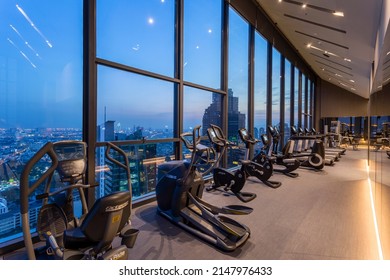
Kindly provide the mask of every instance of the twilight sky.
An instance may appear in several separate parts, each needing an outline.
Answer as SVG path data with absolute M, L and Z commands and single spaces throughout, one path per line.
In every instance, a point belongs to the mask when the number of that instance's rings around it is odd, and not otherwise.
M 82 47 L 82 1 L 78 0 L 56 1 L 48 0 L 1 0 L 0 8 L 0 127 L 6 128 L 13 127 L 29 128 L 40 127 L 65 127 L 82 128 Z M 162 0 L 132 1 L 126 0 L 97 0 L 97 57 L 174 78 L 174 0 Z M 125 72 L 103 66 L 98 66 L 98 124 L 103 123 L 105 107 L 108 119 L 117 121 L 123 127 L 141 126 L 155 128 L 173 125 L 173 105 L 174 83 Z M 199 0 L 186 0 L 184 8 L 184 46 L 183 63 L 185 80 L 212 88 L 220 88 L 221 26 L 221 1 Z M 248 24 L 231 9 L 230 18 L 229 67 L 229 86 L 240 100 L 240 111 L 247 114 Z M 189 126 L 200 124 L 204 111 L 211 102 L 212 93 L 184 87 L 184 123 Z M 259 87 L 254 91 L 258 95 L 265 95 L 265 78 L 266 62 L 258 58 L 266 54 L 266 42 L 262 39 L 258 40 L 262 44 L 256 45 L 257 62 L 262 65 L 256 67 L 256 77 Z M 260 96 L 255 109 L 258 123 L 265 123 L 264 114 L 265 104 Z

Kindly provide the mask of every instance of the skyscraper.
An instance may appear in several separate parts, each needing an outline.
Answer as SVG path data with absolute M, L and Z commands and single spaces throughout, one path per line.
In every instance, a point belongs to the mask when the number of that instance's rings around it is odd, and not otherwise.
M 229 88 L 228 93 L 228 132 L 227 136 L 229 140 L 237 141 L 238 130 L 245 127 L 245 114 L 240 113 L 239 108 L 239 98 L 233 96 L 233 90 Z M 222 126 L 221 120 L 222 118 L 222 96 L 217 93 L 213 93 L 212 102 L 209 107 L 205 109 L 202 122 L 202 132 L 204 136 L 210 124 L 214 124 L 218 126 Z
M 202 125 L 202 135 L 207 135 L 207 128 L 208 130 L 210 124 L 213 124 L 218 126 L 222 126 L 221 120 L 222 118 L 222 100 L 221 95 L 217 93 L 213 93 L 212 96 L 212 103 L 208 106 L 210 107 L 206 108 L 203 116 Z

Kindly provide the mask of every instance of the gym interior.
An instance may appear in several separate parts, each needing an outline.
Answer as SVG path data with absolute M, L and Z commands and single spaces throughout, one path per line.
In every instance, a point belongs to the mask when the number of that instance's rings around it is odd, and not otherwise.
M 148 0 L 144 1 L 68 0 L 55 1 L 45 0 L 4 0 L 0 5 L 0 16 L 6 19 L 0 28 L 5 47 L 0 50 L 0 260 L 37 259 L 224 260 L 390 260 L 390 113 L 389 105 L 390 91 L 390 0 L 297 1 L 285 0 Z

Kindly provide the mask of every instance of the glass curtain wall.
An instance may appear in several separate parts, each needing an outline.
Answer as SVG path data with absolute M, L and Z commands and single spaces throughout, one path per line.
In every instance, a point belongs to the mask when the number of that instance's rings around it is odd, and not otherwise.
M 0 100 L 0 238 L 1 246 L 21 235 L 19 208 L 19 180 L 22 169 L 31 156 L 48 141 L 55 141 L 68 139 L 81 140 L 83 136 L 82 126 L 83 109 L 91 105 L 94 116 L 85 115 L 84 123 L 96 119 L 95 129 L 91 133 L 95 142 L 88 143 L 89 147 L 95 146 L 96 180 L 101 184 L 96 190 L 97 197 L 126 188 L 124 174 L 112 167 L 105 161 L 103 143 L 107 141 L 114 141 L 127 153 L 131 168 L 131 181 L 135 199 L 148 195 L 153 195 L 157 180 L 157 168 L 160 163 L 182 157 L 188 153 L 180 144 L 180 133 L 190 131 L 195 125 L 202 125 L 203 136 L 210 123 L 222 126 L 227 117 L 226 133 L 229 139 L 238 142 L 238 129 L 244 127 L 253 132 L 256 139 L 266 132 L 267 117 L 266 113 L 267 103 L 267 65 L 270 59 L 274 61 L 272 71 L 272 124 L 289 123 L 290 116 L 294 114 L 294 123 L 298 126 L 302 105 L 302 85 L 299 81 L 300 70 L 295 68 L 295 78 L 291 82 L 288 73 L 293 66 L 286 61 L 285 74 L 285 99 L 280 101 L 280 53 L 275 50 L 267 57 L 267 40 L 250 26 L 233 8 L 223 9 L 228 3 L 222 0 L 183 0 L 181 7 L 175 0 L 156 1 L 96 0 L 96 35 L 96 56 L 90 62 L 97 75 L 93 79 L 94 85 L 88 94 L 97 102 L 83 105 L 83 0 L 53 1 L 46 0 L 24 1 L 4 0 L 1 5 L 6 7 L 0 11 L 3 20 L 0 29 L 5 39 L 1 49 Z M 244 154 L 244 150 L 237 149 L 229 157 L 230 166 L 237 164 Z M 250 29 L 254 32 L 254 57 L 250 57 L 249 45 Z M 253 117 L 248 105 L 250 83 L 253 83 Z M 291 95 L 289 82 L 294 84 L 294 107 L 289 107 Z M 36 169 L 35 179 L 50 162 L 43 162 Z M 36 219 L 39 203 L 31 201 L 32 213 Z M 249 61 L 254 63 L 253 81 L 249 81 Z M 280 105 L 285 101 L 285 120 L 280 120 Z M 88 49 L 84 57 L 89 57 L 94 50 Z M 253 118 L 253 127 L 248 127 L 249 121 Z
M 308 83 L 307 76 L 303 74 L 302 75 L 302 98 L 301 102 L 302 106 L 302 115 L 301 113 L 302 119 L 301 126 L 303 129 L 306 128 L 307 124 L 308 117 L 307 112 L 307 101 L 308 87 L 307 89 Z
M 100 63 L 97 70 L 97 142 L 117 141 L 129 143 L 121 146 L 127 154 L 131 167 L 131 179 L 134 198 L 152 193 L 155 189 L 157 164 L 161 162 L 161 158 L 173 158 L 173 146 L 171 141 L 161 141 L 161 139 L 174 139 L 174 110 L 176 85 L 174 81 L 175 69 L 175 1 L 131 1 L 121 0 L 115 1 L 97 0 L 96 40 L 97 44 L 97 57 Z M 104 149 L 98 146 L 96 161 L 102 171 L 95 174 L 100 183 L 98 190 L 99 196 L 122 189 L 121 179 L 124 171 L 112 169 L 101 155 Z M 132 28 L 123 28 L 125 25 Z
M 300 118 L 299 114 L 300 114 L 299 110 L 301 102 L 300 97 L 301 90 L 300 79 L 300 72 L 298 68 L 295 68 L 294 79 L 294 124 L 293 124 L 297 129 L 300 125 L 300 121 L 299 123 Z
M 255 32 L 255 55 L 254 59 L 255 63 L 254 84 L 254 134 L 255 138 L 260 139 L 261 135 L 266 133 L 266 126 L 267 122 L 266 118 L 267 88 L 267 48 L 267 40 L 261 35 L 257 32 Z
M 185 0 L 184 4 L 183 63 L 182 65 L 184 74 L 183 101 L 183 127 L 181 128 L 183 132 L 191 132 L 195 126 L 201 125 L 201 135 L 206 136 L 211 123 L 222 127 L 222 118 L 223 110 L 222 101 L 221 78 L 222 72 L 221 68 L 222 38 L 222 9 L 223 1 L 219 0 Z M 183 157 L 190 157 L 190 151 L 183 147 Z
M 273 46 L 272 53 L 272 107 L 272 125 L 275 126 L 280 129 L 281 121 L 280 116 L 281 110 L 280 112 L 281 99 L 280 101 L 281 89 L 281 73 L 280 69 L 281 65 L 281 56 L 279 51 L 277 51 Z
M 284 86 L 285 92 L 285 103 L 284 124 L 284 144 L 287 143 L 288 139 L 290 138 L 290 134 L 291 108 L 291 64 L 286 58 L 285 61 L 285 70 L 284 74 L 285 80 L 284 79 L 285 84 L 285 88 Z
M 83 8 L 82 1 L 76 0 L 56 1 L 54 6 L 51 0 L 22 1 L 3 0 L 0 5 L 0 15 L 1 19 L 0 30 L 2 41 L 0 52 L 0 202 L 0 248 L 9 241 L 21 236 L 20 199 L 20 175 L 25 165 L 36 152 L 48 142 L 56 142 L 62 140 L 82 140 L 82 110 L 83 86 L 82 82 L 83 42 L 82 32 Z M 36 225 L 37 214 L 43 201 L 36 200 L 32 194 L 29 204 L 29 213 L 32 230 Z M 30 177 L 32 181 L 37 180 L 50 164 L 50 160 L 45 158 L 36 164 Z M 55 177 L 51 185 L 60 184 Z
M 308 124 L 307 124 L 309 129 L 311 129 L 313 126 L 313 112 L 312 110 L 313 106 L 312 102 L 313 98 L 313 93 L 314 85 L 313 83 L 309 78 L 308 83 Z
M 247 128 L 248 106 L 248 82 L 249 40 L 249 25 L 233 8 L 229 8 L 229 43 L 228 48 L 229 52 L 228 87 L 228 120 L 227 135 L 228 139 L 238 145 L 239 143 L 239 139 L 238 130 L 242 128 Z M 228 163 L 235 165 L 239 164 L 239 160 L 244 158 L 245 154 L 245 145 L 241 144 L 239 149 L 229 149 Z

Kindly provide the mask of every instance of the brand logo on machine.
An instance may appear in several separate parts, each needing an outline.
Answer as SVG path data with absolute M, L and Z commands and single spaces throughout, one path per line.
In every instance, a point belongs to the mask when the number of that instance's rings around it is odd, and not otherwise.
M 121 251 L 121 252 L 115 254 L 109 259 L 112 260 L 118 260 L 122 259 L 125 255 L 125 251 Z
M 126 202 L 119 205 L 109 206 L 106 207 L 105 212 L 110 212 L 117 211 L 124 208 L 125 207 L 130 203 L 127 200 Z

